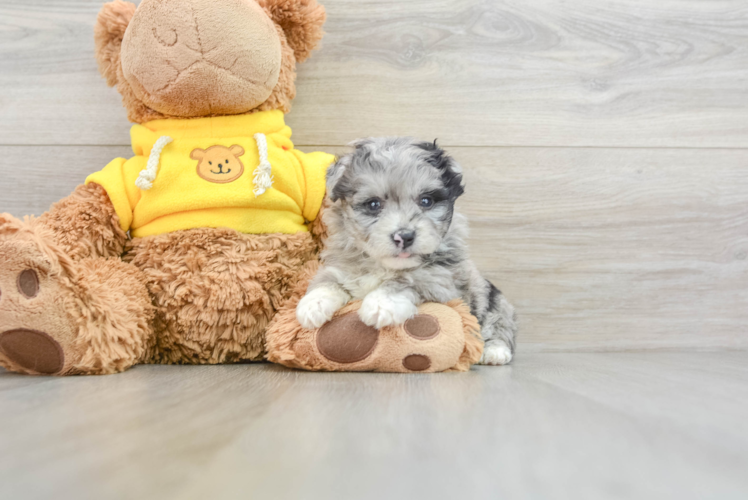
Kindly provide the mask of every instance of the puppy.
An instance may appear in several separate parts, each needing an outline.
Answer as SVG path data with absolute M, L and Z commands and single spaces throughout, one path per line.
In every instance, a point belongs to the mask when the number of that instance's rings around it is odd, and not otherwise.
M 327 187 L 330 204 L 322 216 L 329 233 L 321 258 L 323 264 L 297 308 L 297 318 L 304 328 L 318 328 L 331 319 L 334 313 L 353 299 L 364 299 L 358 315 L 365 324 L 378 328 L 403 323 L 417 313 L 417 305 L 426 302 L 447 302 L 459 297 L 466 302 L 480 322 L 485 345 L 482 364 L 502 365 L 510 362 L 513 356 L 517 326 L 514 310 L 498 289 L 483 277 L 469 258 L 466 245 L 467 220 L 455 211 L 455 200 L 465 192 L 461 167 L 436 144 L 405 138 L 371 138 L 354 142 L 354 152 L 342 158 L 327 171 Z

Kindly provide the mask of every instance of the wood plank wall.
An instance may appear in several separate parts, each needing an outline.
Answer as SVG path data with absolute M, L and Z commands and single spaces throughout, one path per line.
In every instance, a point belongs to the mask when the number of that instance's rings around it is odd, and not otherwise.
M 464 166 L 469 186 L 461 205 L 472 221 L 471 253 L 492 280 L 516 303 L 522 322 L 521 349 L 544 351 L 666 349 L 740 349 L 748 347 L 748 4 L 743 0 L 503 1 L 485 0 L 326 0 L 329 18 L 322 48 L 299 69 L 298 97 L 288 120 L 302 149 L 344 152 L 346 144 L 360 136 L 402 134 L 440 140 Z M 39 214 L 114 157 L 128 155 L 129 127 L 118 96 L 98 75 L 93 55 L 92 28 L 101 0 L 1 0 L 0 17 L 0 210 L 18 215 Z

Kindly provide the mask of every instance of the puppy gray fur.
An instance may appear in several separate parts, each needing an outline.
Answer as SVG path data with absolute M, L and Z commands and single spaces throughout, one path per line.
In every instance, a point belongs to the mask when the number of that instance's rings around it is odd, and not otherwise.
M 329 234 L 321 257 L 323 264 L 297 308 L 297 318 L 305 328 L 317 328 L 332 318 L 333 314 L 353 299 L 364 299 L 359 314 L 363 322 L 376 328 L 403 323 L 417 313 L 416 306 L 424 302 L 447 302 L 458 297 L 466 302 L 480 322 L 485 345 L 482 364 L 502 365 L 510 362 L 514 353 L 517 325 L 514 309 L 497 288 L 483 277 L 469 258 L 466 243 L 468 221 L 454 209 L 455 200 L 465 192 L 461 167 L 435 143 L 421 142 L 410 138 L 394 137 L 364 139 L 354 143 L 355 150 L 330 168 L 327 175 L 327 187 L 330 206 L 322 215 Z

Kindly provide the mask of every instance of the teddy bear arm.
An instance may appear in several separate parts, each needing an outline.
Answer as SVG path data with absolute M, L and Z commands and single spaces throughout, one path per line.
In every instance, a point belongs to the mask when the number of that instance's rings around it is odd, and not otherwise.
M 72 194 L 56 203 L 38 219 L 38 223 L 46 226 L 61 251 L 75 260 L 91 257 L 121 257 L 127 236 L 120 226 L 119 218 L 111 201 L 104 188 L 94 183 L 77 186 Z

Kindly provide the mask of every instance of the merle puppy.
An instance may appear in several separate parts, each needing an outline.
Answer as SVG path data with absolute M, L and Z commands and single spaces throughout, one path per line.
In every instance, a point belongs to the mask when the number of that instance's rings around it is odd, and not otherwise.
M 482 364 L 502 365 L 510 362 L 513 357 L 517 327 L 514 309 L 494 285 L 481 276 L 473 262 L 469 260 L 466 244 L 467 220 L 454 209 L 455 200 L 465 192 L 461 167 L 436 144 L 398 137 L 364 139 L 354 143 L 355 150 L 331 167 L 327 175 L 327 186 L 330 205 L 323 215 L 329 233 L 322 256 L 323 264 L 297 308 L 297 318 L 304 328 L 317 328 L 332 318 L 333 314 L 353 299 L 364 299 L 358 314 L 363 322 L 376 328 L 403 323 L 417 313 L 416 306 L 424 302 L 446 302 L 459 297 L 470 305 L 473 314 L 479 319 L 485 344 Z

